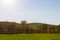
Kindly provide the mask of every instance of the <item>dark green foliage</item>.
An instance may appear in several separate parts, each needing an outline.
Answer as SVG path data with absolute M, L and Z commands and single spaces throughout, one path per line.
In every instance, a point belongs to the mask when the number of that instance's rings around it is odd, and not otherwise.
M 9 22 L 0 22 L 0 34 L 4 33 L 5 34 L 14 34 L 25 33 L 29 33 L 27 34 L 34 33 L 60 33 L 60 25 L 52 25 L 41 23 L 28 23 L 25 21 L 20 22 L 22 23 Z

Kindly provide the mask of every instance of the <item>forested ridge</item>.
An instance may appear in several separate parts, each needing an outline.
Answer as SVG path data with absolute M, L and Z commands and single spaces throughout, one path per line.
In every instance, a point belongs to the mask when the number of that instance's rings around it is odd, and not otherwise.
M 60 33 L 60 25 L 54 25 L 42 23 L 28 23 L 25 21 L 21 21 L 21 23 L 11 22 L 0 22 L 0 34 L 16 34 L 25 33 L 29 34 L 34 33 Z

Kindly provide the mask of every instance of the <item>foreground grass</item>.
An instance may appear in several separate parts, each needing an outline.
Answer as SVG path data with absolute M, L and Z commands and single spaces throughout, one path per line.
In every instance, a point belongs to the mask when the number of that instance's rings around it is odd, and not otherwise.
M 0 34 L 0 40 L 60 40 L 60 34 Z

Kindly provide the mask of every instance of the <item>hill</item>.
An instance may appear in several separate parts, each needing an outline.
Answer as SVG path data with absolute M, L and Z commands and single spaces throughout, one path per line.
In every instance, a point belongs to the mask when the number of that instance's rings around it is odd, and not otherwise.
M 9 22 L 0 22 L 0 33 L 3 34 L 1 33 L 6 34 L 11 34 L 24 33 L 60 33 L 60 25 L 54 25 L 43 23 L 28 23 L 25 21 L 20 22 L 22 23 Z

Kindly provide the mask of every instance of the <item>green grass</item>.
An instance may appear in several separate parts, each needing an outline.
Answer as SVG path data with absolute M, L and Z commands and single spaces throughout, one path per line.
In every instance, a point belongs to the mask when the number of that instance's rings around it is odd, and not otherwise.
M 60 40 L 60 34 L 0 34 L 0 40 Z

